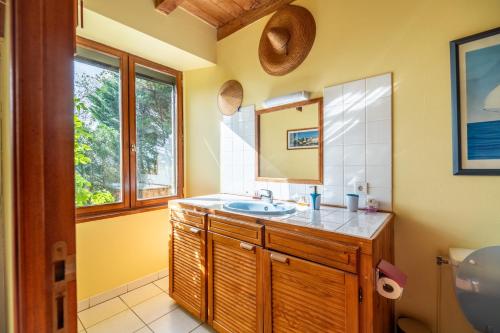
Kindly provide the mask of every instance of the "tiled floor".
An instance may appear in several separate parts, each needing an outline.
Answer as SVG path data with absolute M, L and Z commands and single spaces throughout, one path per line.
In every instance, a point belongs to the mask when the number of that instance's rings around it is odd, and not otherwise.
M 186 311 L 178 306 L 167 294 L 168 278 L 164 278 L 102 303 L 78 313 L 78 331 L 89 333 L 167 333 L 210 333 L 214 332 L 209 326 L 203 325 Z

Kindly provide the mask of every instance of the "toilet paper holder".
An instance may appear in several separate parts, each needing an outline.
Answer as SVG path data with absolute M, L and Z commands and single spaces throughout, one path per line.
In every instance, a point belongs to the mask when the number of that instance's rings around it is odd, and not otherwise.
M 378 290 L 379 279 L 387 278 L 393 280 L 401 290 L 401 294 L 403 289 L 406 285 L 407 279 L 407 275 L 395 266 L 392 264 L 382 259 L 376 267 L 375 272 L 375 279 L 376 289 Z M 384 283 L 382 286 L 384 292 L 389 293 L 394 292 L 394 286 L 388 283 Z M 396 299 L 400 299 L 401 295 Z M 381 295 L 385 297 L 382 293 Z

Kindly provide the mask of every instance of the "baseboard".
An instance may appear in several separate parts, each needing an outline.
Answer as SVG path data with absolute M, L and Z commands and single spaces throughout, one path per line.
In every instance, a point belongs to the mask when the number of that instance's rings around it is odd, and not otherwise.
M 98 304 L 102 303 L 111 299 L 119 296 L 133 290 L 153 282 L 164 278 L 168 276 L 168 271 L 169 270 L 165 269 L 160 271 L 147 275 L 143 277 L 109 290 L 79 301 L 78 300 L 77 307 L 77 311 L 80 312 Z

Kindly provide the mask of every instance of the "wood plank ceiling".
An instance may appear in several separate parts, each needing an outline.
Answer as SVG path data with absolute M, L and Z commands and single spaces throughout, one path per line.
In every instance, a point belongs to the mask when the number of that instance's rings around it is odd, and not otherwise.
M 181 7 L 187 11 L 213 26 L 217 29 L 217 39 L 220 40 L 266 15 L 270 14 L 281 7 L 290 3 L 295 0 L 155 0 L 155 8 L 168 15 L 178 7 Z

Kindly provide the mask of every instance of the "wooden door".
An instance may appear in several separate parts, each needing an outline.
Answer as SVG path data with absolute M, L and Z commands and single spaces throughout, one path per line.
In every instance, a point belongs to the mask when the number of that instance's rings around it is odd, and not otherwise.
M 10 2 L 10 33 L 7 38 L 13 50 L 10 64 L 11 84 L 8 88 L 12 102 L 12 114 L 5 118 L 13 132 L 11 145 L 5 144 L 6 151 L 13 151 L 13 174 L 6 177 L 12 180 L 12 192 L 7 196 L 12 198 L 13 225 L 14 294 L 14 332 L 60 333 L 77 332 L 75 254 L 74 149 L 73 112 L 73 61 L 75 30 L 73 18 L 74 2 L 57 0 L 24 0 Z
M 265 296 L 264 325 L 264 333 L 286 333 L 354 333 L 358 332 L 358 280 L 356 275 L 293 257 L 266 250 L 263 256 Z
M 169 274 L 169 294 L 175 301 L 202 321 L 206 321 L 206 277 L 205 273 L 206 241 L 206 232 L 201 229 L 175 220 L 171 220 L 170 251 Z
M 262 247 L 215 233 L 208 232 L 208 322 L 220 333 L 248 333 L 263 332 L 263 316 L 261 268 Z

